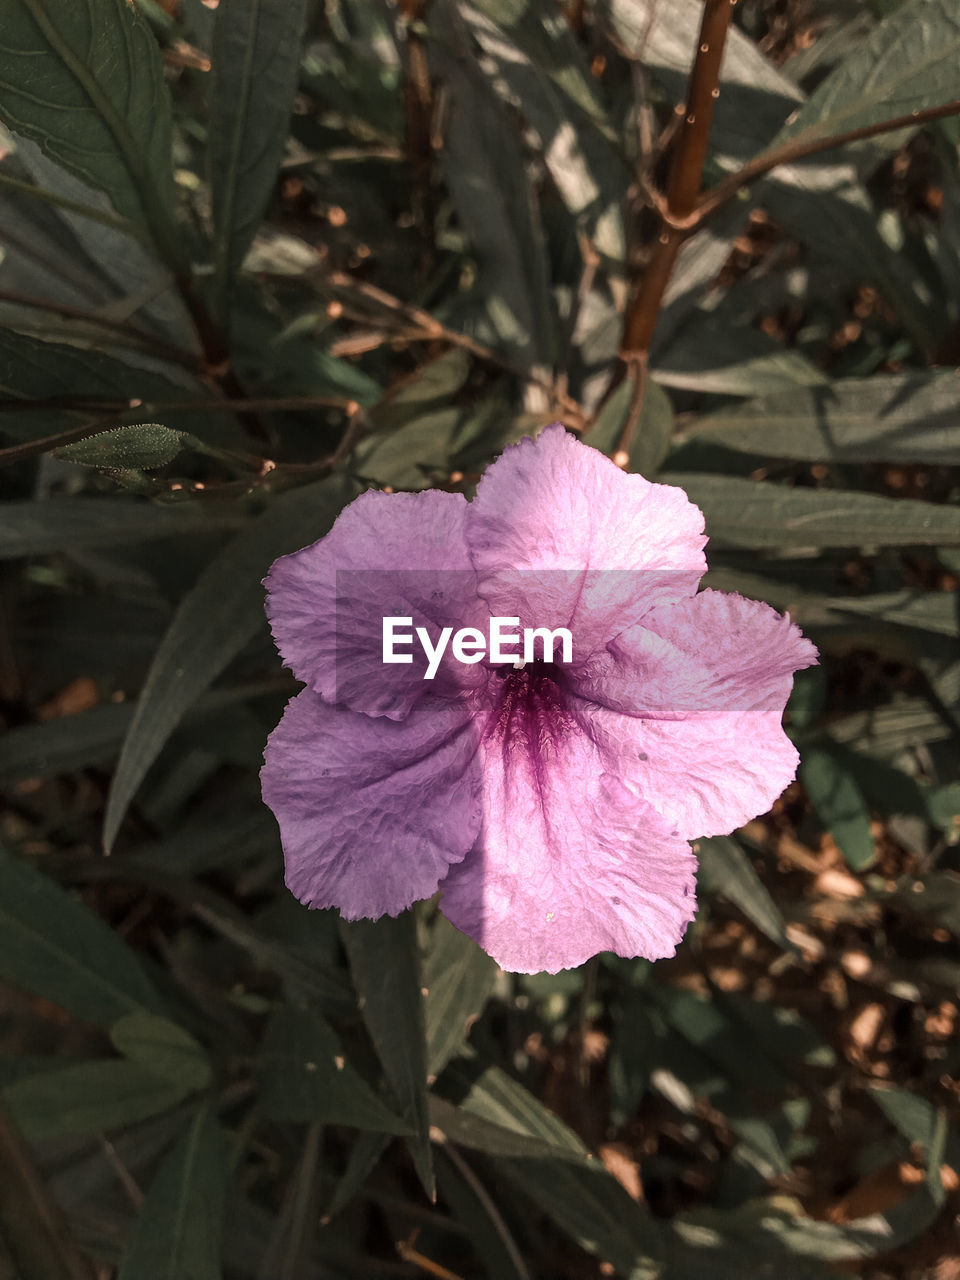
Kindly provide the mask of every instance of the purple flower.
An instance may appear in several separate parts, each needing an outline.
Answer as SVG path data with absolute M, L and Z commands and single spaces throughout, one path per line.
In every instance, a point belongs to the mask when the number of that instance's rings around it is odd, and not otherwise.
M 798 758 L 780 723 L 795 671 L 816 663 L 816 651 L 786 616 L 737 595 L 696 589 L 706 568 L 702 514 L 681 491 L 624 472 L 556 424 L 508 449 L 487 469 L 472 503 L 451 492 L 365 493 L 345 509 L 326 538 L 275 563 L 266 579 L 270 625 L 285 662 L 306 685 L 267 742 L 262 793 L 280 823 L 288 887 L 306 904 L 338 908 L 347 919 L 393 915 L 442 888 L 441 910 L 508 970 L 531 972 L 576 966 L 600 950 L 653 959 L 672 955 L 696 909 L 692 838 L 729 832 L 765 809 L 794 777 Z M 383 662 L 383 618 L 406 617 L 436 645 L 444 627 L 488 629 L 490 617 L 519 618 L 520 627 L 568 628 L 573 640 L 572 660 L 518 664 L 458 660 L 448 645 L 432 679 L 425 679 L 428 658 L 416 644 L 406 665 Z

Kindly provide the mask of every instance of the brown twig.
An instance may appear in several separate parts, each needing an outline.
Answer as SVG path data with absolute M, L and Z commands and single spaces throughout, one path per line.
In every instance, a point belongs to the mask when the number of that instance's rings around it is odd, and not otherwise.
M 13 446 L 0 450 L 0 467 L 12 465 L 26 459 L 70 444 L 77 443 L 107 428 L 114 419 L 109 417 L 104 419 L 85 423 L 74 428 L 52 435 Z
M 632 405 L 616 448 L 617 457 L 629 454 L 630 444 L 642 411 L 645 370 L 657 318 L 679 251 L 689 232 L 683 225 L 697 207 L 725 44 L 737 0 L 706 0 L 685 104 L 676 109 L 683 119 L 674 153 L 664 207 L 660 208 L 662 224 L 651 258 L 642 275 L 627 308 L 620 354 L 626 372 L 637 380 Z
M 648 352 L 661 301 L 685 235 L 684 229 L 673 224 L 693 213 L 698 200 L 723 52 L 736 0 L 706 0 L 697 51 L 690 77 L 686 104 L 677 111 L 683 114 L 683 123 L 675 150 L 667 192 L 664 222 L 653 256 L 629 305 L 625 319 L 621 356 L 628 363 L 642 353 Z
M 951 116 L 960 114 L 960 98 L 936 107 L 914 111 L 906 115 L 823 138 L 805 138 L 802 133 L 778 147 L 757 156 L 709 190 L 697 205 L 688 234 L 692 234 L 708 217 L 738 193 L 745 185 L 783 165 L 797 162 L 810 156 L 904 128 L 915 127 Z
M 434 102 L 425 42 L 420 33 L 422 20 L 427 7 L 427 0 L 397 0 L 405 36 L 402 48 L 404 76 L 404 95 L 406 120 L 405 148 L 413 179 L 412 194 L 412 212 L 420 234 L 421 246 L 421 272 L 425 278 L 432 268 L 434 256 L 434 212 L 431 179 L 434 156 L 432 137 Z

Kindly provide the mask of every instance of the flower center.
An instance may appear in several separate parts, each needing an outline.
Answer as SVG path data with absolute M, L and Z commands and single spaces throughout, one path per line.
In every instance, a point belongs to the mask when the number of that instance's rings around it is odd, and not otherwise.
M 500 744 L 504 750 L 524 750 L 539 754 L 547 750 L 574 727 L 574 719 L 567 707 L 564 675 L 558 664 L 535 658 L 532 662 L 499 666 L 495 672 L 502 682 L 486 733 Z

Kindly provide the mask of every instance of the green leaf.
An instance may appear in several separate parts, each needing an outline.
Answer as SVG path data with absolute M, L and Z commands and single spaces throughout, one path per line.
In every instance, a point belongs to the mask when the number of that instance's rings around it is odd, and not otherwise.
M 502 95 L 513 101 L 536 132 L 546 166 L 569 213 L 600 252 L 618 261 L 625 256 L 624 232 L 620 205 L 630 172 L 616 147 L 617 136 L 594 92 L 584 54 L 568 22 L 559 15 L 549 14 L 531 4 L 516 5 L 505 0 L 476 0 L 459 8 L 484 54 L 496 69 L 493 84 Z
M 191 1091 L 199 1091 L 208 1087 L 212 1079 L 211 1065 L 202 1047 L 188 1032 L 169 1020 L 145 1013 L 135 1013 L 123 1017 L 111 1027 L 110 1034 L 115 1047 L 128 1059 L 144 1067 L 160 1077 Z
M 232 0 L 216 9 L 212 54 L 213 69 L 208 130 L 208 154 L 214 222 L 214 254 L 217 289 L 221 297 L 230 286 L 252 242 L 272 194 L 287 137 L 296 87 L 307 0 Z
M 447 352 L 419 367 L 414 375 L 405 379 L 370 409 L 368 416 L 373 424 L 380 430 L 396 430 L 419 418 L 425 408 L 432 406 L 446 406 L 463 388 L 470 374 L 472 362 L 470 355 L 461 347 L 452 347 Z
M 0 393 L 11 398 L 44 399 L 61 396 L 86 398 L 112 405 L 128 400 L 185 400 L 195 386 L 199 399 L 208 397 L 191 378 L 182 382 L 102 352 L 47 340 L 0 327 Z M 0 432 L 17 440 L 29 441 L 78 424 L 77 413 L 52 407 L 44 411 L 4 412 L 0 417 Z M 198 430 L 202 428 L 203 420 L 197 419 Z M 91 411 L 81 410 L 88 418 Z
M 732 294 L 715 310 L 696 309 L 662 352 L 657 348 L 651 359 L 651 377 L 665 386 L 721 395 L 753 396 L 820 385 L 826 381 L 825 375 L 798 350 L 787 348 L 759 330 L 745 328 L 735 311 L 736 295 Z
M 162 1013 L 162 1003 L 140 967 L 137 958 L 101 919 L 40 872 L 0 849 L 0 974 L 5 980 L 45 998 L 86 1021 L 108 1026 L 131 1013 Z
M 198 1111 L 172 1151 L 165 1158 L 154 1177 L 125 1248 L 117 1280 L 222 1280 L 221 1248 L 222 1222 L 227 1179 L 227 1151 L 224 1135 L 215 1117 L 205 1105 Z
M 776 137 L 773 146 L 801 138 L 805 141 L 831 137 L 948 102 L 956 96 L 956 69 L 960 48 L 960 16 L 951 0 L 914 0 L 901 6 L 847 52 L 833 71 Z M 898 148 L 906 138 L 902 135 L 891 144 Z
M 890 703 L 850 714 L 828 722 L 823 731 L 835 742 L 852 747 L 866 754 L 882 757 L 892 757 L 909 748 L 951 738 L 955 730 L 923 698 L 897 697 Z
M 32 1141 L 98 1133 L 127 1126 L 169 1110 L 183 1100 L 191 1090 L 185 1086 L 175 1084 L 133 1062 L 122 1060 L 89 1061 L 21 1080 L 3 1090 L 3 1097 L 25 1137 Z
M 550 1114 L 529 1092 L 497 1068 L 490 1068 L 475 1082 L 460 1108 L 434 1096 L 430 1100 L 431 1123 L 450 1141 L 491 1155 L 500 1171 L 562 1229 L 587 1250 L 607 1260 L 633 1277 L 657 1275 L 656 1263 L 661 1247 L 659 1233 L 648 1209 L 634 1201 L 602 1164 L 562 1122 Z M 642 1273 L 635 1268 L 651 1268 Z
M 55 456 L 66 461 L 107 469 L 114 468 L 152 470 L 168 464 L 179 454 L 184 446 L 184 434 L 155 423 L 146 423 L 117 428 L 96 434 L 76 443 L 54 450 Z
M 49 777 L 95 764 L 103 764 L 116 757 L 136 707 L 131 703 L 103 705 L 46 723 L 22 725 L 0 736 L 0 780 L 15 781 L 35 777 Z M 188 714 L 188 719 L 211 715 L 261 694 L 274 695 L 275 691 L 268 686 L 238 687 L 212 690 L 200 698 Z M 216 857 L 216 846 L 207 846 L 211 856 Z
M 960 543 L 960 510 L 956 506 L 882 497 L 860 492 L 795 488 L 720 475 L 661 472 L 660 482 L 678 484 L 705 514 L 707 534 L 718 542 L 745 548 L 800 546 L 831 547 L 930 545 Z
M 644 393 L 644 400 L 631 442 L 627 470 L 651 479 L 656 475 L 669 449 L 674 420 L 673 410 L 669 398 L 659 385 L 648 378 Z M 620 437 L 629 413 L 636 385 L 634 379 L 628 375 L 600 411 L 589 431 L 581 435 L 582 442 L 598 449 L 605 454 L 612 455 L 618 450 Z
M 478 286 L 474 297 L 490 331 L 510 358 L 525 366 L 552 365 L 556 344 L 556 326 L 544 236 L 515 127 L 471 55 L 459 30 L 431 43 L 431 67 L 443 78 L 450 104 L 442 158 L 447 183 L 477 259 Z M 440 22 L 444 11 L 431 8 L 429 20 Z
M 954 372 L 912 373 L 837 380 L 824 387 L 798 388 L 738 404 L 692 420 L 680 440 L 693 440 L 765 456 L 815 461 L 823 459 L 845 462 L 902 462 L 953 465 L 960 453 L 960 382 Z
M 531 1280 L 521 1253 L 500 1214 L 494 1201 L 461 1156 L 444 1143 L 441 1147 L 441 1158 L 437 1164 L 437 1175 L 443 1200 L 449 1204 L 456 1219 L 466 1228 L 485 1267 L 488 1276 L 497 1280 Z
M 924 1098 L 905 1089 L 871 1086 L 869 1090 L 870 1095 L 888 1119 L 910 1144 L 916 1143 L 929 1153 L 936 1142 L 939 1118 L 938 1110 Z M 955 1169 L 960 1168 L 960 1133 L 956 1129 L 948 1131 L 945 1155 L 946 1162 Z
M 146 22 L 126 0 L 78 0 L 66 7 L 43 0 L 9 0 L 4 9 L 4 71 L 0 86 L 0 116 L 10 128 L 36 141 L 46 154 L 91 186 L 104 191 L 120 214 L 148 230 L 168 264 L 183 264 L 184 254 L 175 225 L 171 139 L 171 105 L 163 77 L 159 50 Z
M 265 1114 L 278 1121 L 322 1122 L 393 1134 L 409 1134 L 412 1130 L 407 1122 L 394 1115 L 344 1057 L 337 1037 L 327 1022 L 316 1012 L 285 1006 L 276 1011 L 269 1023 L 261 1050 L 262 1077 L 261 1101 Z
M 497 964 L 476 943 L 454 927 L 442 914 L 438 913 L 433 924 L 430 946 L 424 964 L 424 982 L 427 988 L 426 1015 L 427 1067 L 430 1078 L 436 1078 L 448 1063 L 465 1045 L 471 1026 L 479 1017 L 491 992 L 497 973 Z
M 392 1140 L 392 1135 L 378 1132 L 360 1131 L 356 1136 L 350 1150 L 346 1166 L 338 1180 L 335 1192 L 325 1212 L 325 1217 L 332 1217 L 353 1200 L 377 1164 Z
M 584 1143 L 566 1124 L 540 1103 L 530 1092 L 500 1068 L 491 1066 L 473 1079 L 466 1071 L 454 1065 L 445 1078 L 454 1084 L 467 1087 L 458 1105 L 461 1112 L 477 1116 L 491 1124 L 585 1158 L 590 1154 Z
M 279 497 L 206 566 L 193 588 L 185 595 L 155 655 L 123 747 L 111 787 L 104 826 L 104 845 L 110 849 L 127 809 L 142 779 L 187 710 L 264 624 L 262 580 L 274 559 L 319 538 L 328 531 L 340 509 L 357 492 L 352 483 L 334 476 Z
M 699 859 L 699 881 L 701 889 L 712 895 L 721 894 L 741 909 L 746 917 L 772 941 L 786 950 L 792 950 L 783 917 L 741 846 L 733 837 L 719 836 L 698 840 L 696 847 Z
M 389 432 L 379 432 L 362 441 L 355 453 L 354 468 L 358 474 L 380 484 L 388 484 L 397 489 L 416 490 L 428 487 L 431 482 L 430 471 L 448 472 L 456 438 L 464 421 L 464 412 L 456 408 L 443 408 L 422 415 Z
M 415 1165 L 428 1197 L 435 1199 L 435 1184 L 430 1144 L 427 1108 L 427 1055 L 424 1004 L 415 915 L 409 910 L 396 917 L 385 916 L 375 921 L 342 922 L 341 930 L 362 1012 L 388 1081 L 414 1134 L 407 1142 Z
M 120 545 L 179 535 L 235 528 L 240 519 L 236 511 L 213 515 L 198 502 L 158 504 L 125 498 L 55 497 L 50 499 L 6 501 L 0 508 L 0 560 L 69 551 L 75 548 Z
M 854 776 L 845 768 L 843 762 L 830 752 L 809 746 L 804 752 L 799 771 L 799 776 L 817 813 L 836 841 L 850 867 L 855 870 L 862 870 L 872 865 L 876 857 L 876 846 L 871 832 L 869 811 Z
M 764 147 L 790 113 L 805 98 L 801 90 L 760 52 L 755 43 L 735 26 L 728 32 L 710 139 L 712 148 L 729 160 L 746 161 Z M 672 0 L 668 6 L 656 0 L 609 0 L 602 10 L 603 22 L 612 28 L 618 43 L 630 57 L 655 72 L 673 102 L 683 102 L 702 16 L 701 0 Z

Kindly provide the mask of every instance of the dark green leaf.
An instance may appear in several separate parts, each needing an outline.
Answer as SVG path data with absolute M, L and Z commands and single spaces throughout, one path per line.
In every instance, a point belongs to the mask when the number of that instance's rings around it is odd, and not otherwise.
M 772 941 L 786 950 L 793 949 L 786 934 L 783 917 L 741 846 L 733 837 L 720 836 L 698 840 L 696 849 L 699 859 L 699 881 L 701 888 L 709 894 L 721 894 L 741 909 L 746 916 Z
M 140 967 L 136 957 L 98 917 L 40 872 L 0 849 L 0 973 L 8 981 L 49 1000 L 83 1019 L 106 1027 L 129 1014 L 162 1013 L 162 1004 Z
M 397 917 L 386 916 L 374 921 L 342 922 L 341 931 L 364 1018 L 389 1083 L 414 1134 L 407 1142 L 416 1168 L 428 1196 L 435 1199 L 435 1185 L 431 1154 L 427 1108 L 427 1054 L 423 988 L 414 912 L 408 910 Z
M 9 0 L 4 9 L 4 71 L 0 86 L 0 114 L 9 127 L 36 141 L 48 155 L 88 184 L 105 192 L 120 215 L 149 230 L 168 263 L 182 263 L 184 256 L 175 227 L 171 149 L 171 110 L 157 45 L 145 21 L 126 0 L 78 0 L 65 8 L 48 0 Z
M 956 96 L 956 67 L 960 49 L 960 16 L 951 0 L 909 0 L 876 27 L 870 35 L 856 44 L 777 136 L 773 145 L 802 137 L 805 141 L 834 136 L 948 102 Z M 902 145 L 903 136 L 892 144 Z
M 82 441 L 56 449 L 54 455 L 66 461 L 107 469 L 114 468 L 126 469 L 130 468 L 148 470 L 161 467 L 172 461 L 183 449 L 183 433 L 155 423 L 146 423 L 112 429 L 86 438 Z
M 666 393 L 654 381 L 647 379 L 641 412 L 634 431 L 626 469 L 652 479 L 657 473 L 668 451 L 674 420 L 672 406 Z M 623 381 L 598 414 L 590 430 L 581 437 L 582 441 L 611 456 L 619 449 L 619 441 L 630 411 L 635 391 L 635 380 L 628 376 Z
M 469 1087 L 460 1101 L 460 1112 L 474 1115 L 493 1125 L 583 1157 L 589 1154 L 586 1146 L 568 1126 L 539 1102 L 529 1091 L 498 1067 L 489 1067 L 473 1080 L 464 1073 L 452 1068 L 447 1078 L 454 1082 L 469 1081 Z
M 427 988 L 426 1015 L 427 1067 L 430 1076 L 435 1078 L 465 1044 L 472 1024 L 481 1014 L 492 989 L 497 973 L 496 963 L 472 940 L 451 925 L 444 915 L 438 913 L 433 925 L 430 948 L 425 959 L 424 981 Z
M 441 1193 L 456 1217 L 468 1231 L 487 1272 L 489 1280 L 530 1280 L 529 1272 L 519 1249 L 500 1214 L 495 1202 L 461 1156 L 447 1143 L 440 1148 L 442 1154 L 437 1163 L 437 1174 Z
M 118 1280 L 222 1280 L 221 1248 L 222 1220 L 227 1178 L 227 1151 L 223 1131 L 207 1107 L 200 1108 L 176 1145 L 161 1164 L 151 1184 L 123 1254 Z
M 145 1013 L 133 1013 L 122 1018 L 111 1026 L 110 1034 L 114 1045 L 125 1057 L 166 1080 L 192 1091 L 198 1091 L 207 1087 L 212 1081 L 211 1065 L 203 1049 L 190 1034 L 169 1020 Z
M 582 51 L 567 20 L 537 11 L 533 5 L 519 5 L 499 0 L 478 0 L 460 7 L 482 51 L 496 68 L 495 87 L 510 97 L 536 131 L 547 168 L 570 214 L 600 252 L 616 260 L 624 258 L 625 247 L 620 202 L 629 169 L 616 148 L 616 135 L 592 87 Z
M 869 810 L 854 777 L 845 769 L 842 761 L 831 753 L 809 746 L 804 752 L 799 771 L 799 776 L 816 811 L 836 841 L 849 865 L 855 870 L 862 870 L 872 865 L 876 857 L 876 847 L 871 830 Z
M 732 406 L 694 420 L 681 438 L 715 443 L 754 454 L 814 461 L 825 459 L 847 462 L 879 461 L 944 464 L 954 464 L 960 454 L 960 381 L 953 372 L 880 375 L 867 379 L 842 379 L 823 387 L 790 390 Z
M 345 1059 L 337 1037 L 326 1021 L 317 1013 L 287 1006 L 278 1010 L 269 1023 L 261 1050 L 262 1064 L 261 1102 L 266 1114 L 276 1120 L 341 1124 L 383 1133 L 410 1134 L 411 1126 L 393 1114 Z
M 0 560 L 69 551 L 75 548 L 117 545 L 183 534 L 191 534 L 234 528 L 242 519 L 236 512 L 212 514 L 197 502 L 158 504 L 126 498 L 55 497 L 43 500 L 17 500 L 5 502 L 0 510 Z
M 923 1097 L 900 1088 L 870 1087 L 870 1095 L 887 1117 L 909 1144 L 919 1144 L 925 1152 L 930 1152 L 936 1140 L 939 1119 L 937 1109 Z M 946 1162 L 954 1169 L 960 1168 L 960 1134 L 955 1129 L 948 1132 L 945 1154 Z
M 307 0 L 231 0 L 217 9 L 213 43 L 213 66 L 208 141 L 214 227 L 214 252 L 218 289 L 227 290 L 253 240 L 272 193 L 286 141 L 296 85 Z
M 960 543 L 960 511 L 956 506 L 876 496 L 867 493 L 787 487 L 726 476 L 662 473 L 660 482 L 677 483 L 705 513 L 707 534 L 718 542 L 746 548 L 795 546 L 832 547 L 883 545 L 928 545 Z
M 525 366 L 552 364 L 556 334 L 544 237 L 515 127 L 466 47 L 464 36 L 457 30 L 433 46 L 432 63 L 444 80 L 451 101 L 443 153 L 444 170 L 461 220 L 478 259 L 478 301 L 490 330 L 511 358 Z
M 133 1062 L 118 1060 L 86 1062 L 20 1080 L 3 1091 L 3 1097 L 25 1137 L 33 1141 L 76 1135 L 94 1134 L 129 1125 L 171 1109 L 192 1091 L 187 1086 L 175 1084 Z
M 192 589 L 185 595 L 155 656 L 136 709 L 113 780 L 105 818 L 104 843 L 110 848 L 128 807 L 142 779 L 186 711 L 263 624 L 263 591 L 261 581 L 275 557 L 296 550 L 326 533 L 344 503 L 357 493 L 353 485 L 339 477 L 332 477 L 281 496 L 209 563 Z

